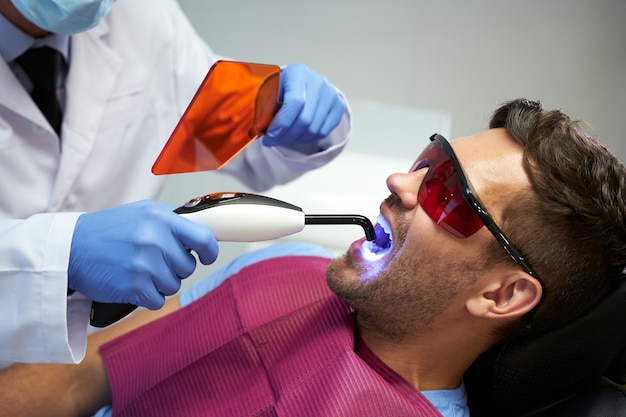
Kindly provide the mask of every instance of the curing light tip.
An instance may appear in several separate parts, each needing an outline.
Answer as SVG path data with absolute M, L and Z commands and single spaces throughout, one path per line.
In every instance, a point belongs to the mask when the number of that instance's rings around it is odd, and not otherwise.
M 349 224 L 355 224 L 361 226 L 364 230 L 367 241 L 372 241 L 376 238 L 374 226 L 369 219 L 361 215 L 347 215 L 341 214 L 339 215 L 305 215 L 305 225 L 315 224 L 320 225 Z

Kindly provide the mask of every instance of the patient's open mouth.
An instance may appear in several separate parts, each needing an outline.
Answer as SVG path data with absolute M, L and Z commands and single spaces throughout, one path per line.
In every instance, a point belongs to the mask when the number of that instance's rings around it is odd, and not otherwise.
M 391 228 L 383 217 L 379 215 L 375 229 L 376 238 L 370 242 L 364 242 L 363 247 L 364 252 L 367 252 L 375 258 L 383 257 L 391 248 L 393 239 Z

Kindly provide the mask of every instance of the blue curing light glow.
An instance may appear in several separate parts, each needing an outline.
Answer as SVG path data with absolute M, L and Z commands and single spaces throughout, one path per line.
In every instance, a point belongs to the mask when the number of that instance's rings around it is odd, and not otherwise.
M 392 236 L 388 226 L 384 226 L 386 223 L 380 221 L 375 227 L 376 238 L 372 241 L 364 241 L 361 248 L 361 254 L 363 258 L 368 261 L 374 261 L 379 259 L 389 252 L 392 246 Z

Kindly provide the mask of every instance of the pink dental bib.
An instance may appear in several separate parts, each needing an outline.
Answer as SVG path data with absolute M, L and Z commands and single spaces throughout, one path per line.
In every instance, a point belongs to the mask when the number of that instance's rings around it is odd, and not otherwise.
M 442 417 L 435 407 L 418 391 L 385 365 L 364 345 L 355 353 L 354 315 L 350 307 L 328 289 L 324 278 L 328 259 L 308 256 L 292 256 L 266 260 L 243 269 L 207 295 L 176 312 L 104 345 L 101 350 L 112 388 L 114 416 L 150 417 L 195 416 L 283 416 L 287 417 L 320 416 L 424 416 Z

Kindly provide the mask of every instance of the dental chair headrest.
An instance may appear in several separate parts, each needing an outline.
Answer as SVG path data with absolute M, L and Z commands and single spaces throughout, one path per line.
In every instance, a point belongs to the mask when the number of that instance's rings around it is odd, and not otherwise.
M 481 356 L 472 366 L 465 376 L 469 406 L 473 417 L 508 416 L 531 416 L 535 410 L 543 409 L 579 393 L 587 387 L 607 378 L 618 384 L 626 382 L 626 279 L 622 279 L 617 288 L 584 315 L 565 326 L 548 333 L 506 343 L 495 347 Z

